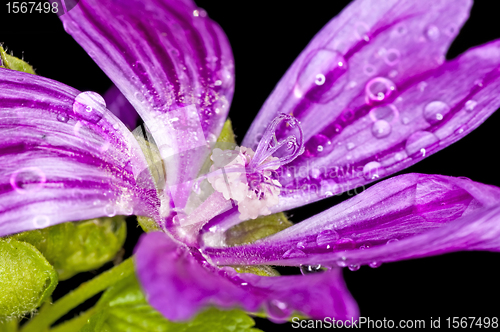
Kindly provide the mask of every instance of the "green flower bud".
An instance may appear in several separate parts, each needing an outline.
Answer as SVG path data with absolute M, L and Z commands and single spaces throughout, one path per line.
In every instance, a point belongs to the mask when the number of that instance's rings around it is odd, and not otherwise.
M 26 62 L 13 56 L 6 53 L 4 49 L 0 46 L 0 60 L 1 58 L 0 67 L 28 73 L 32 74 L 36 74 L 33 68 Z
M 98 268 L 115 257 L 124 244 L 126 236 L 126 222 L 122 216 L 116 216 L 112 218 L 101 218 L 75 222 L 71 222 L 60 224 L 43 229 L 29 231 L 14 235 L 12 238 L 34 245 L 56 269 L 59 275 L 59 280 L 65 280 L 80 272 L 90 271 Z
M 57 273 L 45 258 L 33 245 L 13 239 L 0 239 L 0 319 L 7 320 L 14 318 L 19 318 L 28 313 L 35 311 L 52 293 L 58 282 Z

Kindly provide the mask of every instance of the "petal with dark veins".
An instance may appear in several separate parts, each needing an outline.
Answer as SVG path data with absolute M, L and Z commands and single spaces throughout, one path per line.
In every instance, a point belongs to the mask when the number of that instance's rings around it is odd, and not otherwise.
M 218 25 L 208 18 L 205 11 L 197 7 L 193 1 L 151 0 L 81 0 L 72 10 L 60 17 L 66 30 L 87 52 L 127 98 L 145 122 L 154 138 L 167 167 L 168 172 L 166 181 L 171 190 L 169 194 L 177 199 L 169 203 L 179 209 L 183 208 L 190 193 L 189 188 L 181 184 L 196 177 L 210 150 L 209 145 L 215 142 L 226 118 L 232 98 L 234 86 L 233 57 L 228 40 Z
M 0 68 L 0 236 L 48 226 L 63 222 L 87 219 L 118 214 L 133 214 L 155 216 L 158 203 L 154 185 L 150 176 L 143 176 L 139 185 L 135 177 L 148 167 L 137 143 L 125 126 L 105 108 L 104 100 L 97 93 L 89 92 L 82 93 L 61 83 L 37 76 Z
M 481 250 L 500 251 L 500 189 L 496 187 L 474 182 L 468 179 L 455 178 L 436 175 L 408 174 L 395 177 L 379 183 L 356 196 L 287 229 L 249 245 L 224 248 L 205 248 L 205 252 L 217 264 L 225 265 L 240 264 L 258 264 L 285 265 L 318 264 L 340 266 L 367 264 L 375 262 L 387 262 L 434 255 L 463 250 Z
M 150 304 L 167 318 L 176 321 L 189 319 L 206 306 L 213 305 L 224 308 L 239 307 L 251 312 L 265 310 L 270 319 L 282 323 L 296 310 L 314 318 L 329 317 L 344 320 L 356 319 L 359 315 L 357 305 L 346 288 L 340 269 L 333 269 L 327 272 L 301 276 L 264 277 L 251 274 L 237 274 L 234 269 L 227 267 L 219 268 L 208 263 L 198 250 L 180 245 L 164 233 L 158 232 L 142 235 L 135 253 L 135 262 L 138 277 Z
M 304 154 L 281 169 L 281 183 L 287 191 L 283 190 L 279 202 L 272 212 L 283 211 L 361 186 L 404 169 L 460 139 L 478 126 L 500 106 L 500 98 L 497 92 L 500 85 L 500 42 L 494 42 L 468 51 L 454 60 L 445 61 L 446 51 L 468 16 L 471 1 L 381 1 L 355 1 L 323 28 L 300 55 L 284 76 L 264 105 L 246 136 L 242 145 L 250 147 L 256 146 L 267 123 L 279 113 L 292 114 L 300 120 L 306 142 Z

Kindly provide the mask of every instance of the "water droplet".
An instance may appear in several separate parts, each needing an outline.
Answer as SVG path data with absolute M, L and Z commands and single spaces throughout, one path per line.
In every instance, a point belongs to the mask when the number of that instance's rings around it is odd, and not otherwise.
M 305 249 L 305 243 L 302 241 L 301 241 L 297 243 L 296 247 L 300 249 Z
M 127 205 L 123 210 L 123 214 L 126 215 L 132 215 L 134 211 L 133 206 L 129 206 Z
M 383 120 L 379 120 L 372 124 L 372 134 L 377 138 L 382 138 L 388 136 L 391 132 L 392 128 L 390 124 L 387 121 Z
M 395 27 L 395 32 L 396 30 L 397 35 L 403 35 L 407 33 L 407 28 L 404 24 L 400 24 Z
M 431 40 L 435 40 L 439 38 L 440 33 L 439 28 L 434 25 L 429 25 L 431 26 L 428 26 L 425 33 L 427 37 Z
M 389 105 L 385 105 L 371 109 L 369 113 L 370 118 L 374 123 L 378 120 L 384 120 L 391 123 L 395 123 L 398 120 L 399 116 L 399 112 L 397 108 L 394 104 L 387 104 Z
M 321 272 L 321 264 L 316 264 L 318 265 L 300 265 L 300 270 L 303 276 L 304 275 L 305 275 L 313 273 Z
M 365 91 L 369 101 L 382 101 L 388 98 L 394 91 L 396 87 L 393 82 L 386 78 L 380 77 L 376 77 L 368 82 L 365 88 Z
M 41 189 L 46 181 L 46 176 L 44 172 L 40 168 L 36 167 L 25 167 L 11 174 L 10 179 L 10 183 L 12 187 L 17 193 L 24 194 L 30 192 L 35 192 Z
M 350 142 L 346 144 L 346 146 L 348 150 L 350 150 L 354 149 L 355 145 L 354 143 Z
M 39 215 L 41 216 L 35 216 L 33 219 L 33 224 L 35 227 L 36 228 L 44 228 L 49 226 L 50 224 L 50 219 L 48 216 L 44 215 Z
M 276 299 L 270 300 L 272 301 L 267 302 L 267 310 L 269 317 L 272 321 L 274 319 L 280 322 L 281 322 L 285 320 L 290 316 L 291 312 L 291 310 L 289 309 L 287 304 L 283 302 Z
M 396 70 L 391 70 L 388 75 L 389 77 L 394 78 L 396 75 L 397 77 L 398 71 Z
M 455 133 L 455 134 L 459 135 L 466 131 L 468 128 L 468 126 L 466 125 L 460 125 L 456 128 Z
M 366 23 L 362 22 L 358 22 L 355 24 L 355 28 L 354 32 L 356 36 L 359 40 L 363 40 L 367 42 L 370 40 L 369 33 L 370 28 Z
M 60 122 L 66 123 L 70 120 L 69 119 L 68 115 L 63 113 L 59 113 L 57 116 L 57 120 Z
M 340 259 L 340 260 L 337 261 L 337 265 L 341 267 L 346 267 L 347 265 L 347 258 L 344 256 L 343 255 Z
M 363 174 L 366 180 L 373 180 L 378 179 L 381 175 L 382 171 L 380 162 L 373 161 L 368 163 L 363 167 Z
M 369 263 L 369 266 L 372 268 L 379 268 L 377 267 L 381 266 L 382 263 L 374 261 L 374 262 Z
M 360 269 L 360 265 L 354 264 L 352 264 L 348 266 L 349 270 L 354 271 L 356 271 Z
M 393 239 L 388 240 L 386 244 L 394 243 L 399 241 L 399 240 L 395 238 Z
M 79 115 L 88 121 L 95 124 L 100 121 L 104 113 L 106 106 L 105 100 L 102 96 L 95 92 L 88 91 L 78 94 L 73 104 L 73 109 L 74 113 Z
M 396 65 L 399 61 L 400 56 L 400 52 L 396 49 L 390 49 L 385 52 L 384 60 L 387 65 L 392 66 Z
M 375 72 L 375 67 L 373 65 L 369 64 L 365 64 L 363 70 L 364 74 L 368 76 L 372 76 Z
M 404 152 L 400 152 L 396 153 L 394 157 L 396 161 L 400 161 L 406 158 L 406 153 Z
M 222 81 L 220 80 L 216 80 L 214 84 L 216 86 L 221 86 L 222 85 Z
M 137 92 L 134 93 L 135 98 L 140 102 L 143 103 L 146 101 L 144 95 L 141 93 L 137 91 Z
M 475 108 L 477 104 L 477 102 L 473 100 L 468 100 L 465 104 L 465 108 L 467 112 L 472 112 Z
M 317 235 L 316 241 L 317 245 L 323 248 L 329 249 L 334 246 L 334 245 L 339 239 L 339 234 L 334 230 L 324 230 Z
M 283 254 L 283 258 L 287 259 L 290 258 L 300 258 L 308 256 L 302 251 L 297 249 L 290 249 Z
M 112 217 L 116 215 L 116 211 L 115 206 L 111 204 L 107 204 L 104 208 L 104 214 L 109 217 Z
M 340 93 L 343 89 L 348 80 L 347 69 L 347 63 L 343 57 L 339 52 L 326 49 L 318 49 L 311 52 L 305 59 L 302 68 L 300 69 L 294 89 L 294 95 L 298 98 L 306 98 L 313 102 L 320 103 L 326 103 L 330 101 Z
M 200 16 L 199 15 L 199 11 L 198 10 L 194 10 L 193 12 L 193 16 L 196 17 Z
M 421 149 L 425 150 L 440 140 L 432 133 L 425 131 L 418 131 L 414 133 L 407 139 L 405 148 L 408 155 L 410 156 L 418 152 L 422 153 Z
M 324 155 L 328 154 L 333 148 L 333 146 L 330 140 L 325 136 L 321 134 L 317 134 L 312 137 L 307 142 L 305 147 L 307 155 L 311 156 Z
M 364 250 L 369 249 L 371 245 L 368 243 L 366 243 L 362 245 L 359 247 L 360 250 Z
M 450 111 L 450 107 L 445 103 L 441 101 L 434 101 L 429 103 L 424 107 L 423 114 L 425 119 L 431 124 L 433 124 L 443 119 L 444 116 Z
M 426 82 L 422 81 L 423 82 L 418 83 L 417 88 L 422 92 L 423 92 L 428 84 Z

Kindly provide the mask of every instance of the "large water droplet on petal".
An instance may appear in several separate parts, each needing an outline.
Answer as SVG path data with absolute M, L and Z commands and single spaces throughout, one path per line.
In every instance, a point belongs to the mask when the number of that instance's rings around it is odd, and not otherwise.
M 372 126 L 372 134 L 377 138 L 382 138 L 388 136 L 391 132 L 392 128 L 390 124 L 387 121 L 383 120 L 377 120 Z
M 44 215 L 38 215 L 33 218 L 33 225 L 38 229 L 48 227 L 50 223 L 50 219 L 48 216 Z
M 379 102 L 386 99 L 395 91 L 396 87 L 394 83 L 390 80 L 386 78 L 380 77 L 376 77 L 371 80 L 366 84 L 365 91 L 369 101 L 375 101 Z
M 79 94 L 75 99 L 73 105 L 73 109 L 74 113 L 80 116 L 87 121 L 95 124 L 100 121 L 103 116 L 106 105 L 104 98 L 96 92 L 87 91 Z
M 333 148 L 333 146 L 330 140 L 325 136 L 321 134 L 317 134 L 312 137 L 309 140 L 306 144 L 306 151 L 307 155 L 312 156 L 316 156 L 327 155 Z
M 329 249 L 333 247 L 338 240 L 339 238 L 339 234 L 334 230 L 324 230 L 317 235 L 316 241 L 317 245 L 323 248 Z
M 375 161 L 374 161 L 367 163 L 363 168 L 363 176 L 368 180 L 374 180 L 380 178 L 382 175 L 383 170 L 380 163 Z
M 423 114 L 425 119 L 431 124 L 433 124 L 442 120 L 446 114 L 450 111 L 450 107 L 445 103 L 441 101 L 433 101 L 429 103 L 424 107 L 424 109 Z
M 116 209 L 114 205 L 112 204 L 107 204 L 104 208 L 104 214 L 109 217 L 112 217 L 116 215 Z
M 10 179 L 10 183 L 12 187 L 17 193 L 24 194 L 30 192 L 34 192 L 38 191 L 43 188 L 44 184 L 46 181 L 46 176 L 44 172 L 40 168 L 36 167 L 26 167 L 18 170 L 11 174 Z
M 270 319 L 273 320 L 273 319 L 279 321 L 277 322 L 281 322 L 285 320 L 290 316 L 291 312 L 287 304 L 283 302 L 276 299 L 274 299 L 268 302 L 267 303 L 267 311 Z
M 432 133 L 425 131 L 418 131 L 414 133 L 407 139 L 405 148 L 408 155 L 410 156 L 418 152 L 425 154 L 425 152 L 422 152 L 422 148 L 424 151 L 440 140 Z
M 290 258 L 300 258 L 308 256 L 302 251 L 297 249 L 290 249 L 283 254 L 283 258 L 287 259 Z
M 347 63 L 343 56 L 336 51 L 325 49 L 317 49 L 310 53 L 306 58 L 297 78 L 296 84 L 294 88 L 294 93 L 295 97 L 300 98 L 304 97 L 313 102 L 322 103 L 327 103 L 339 94 L 343 89 L 348 80 L 347 69 Z

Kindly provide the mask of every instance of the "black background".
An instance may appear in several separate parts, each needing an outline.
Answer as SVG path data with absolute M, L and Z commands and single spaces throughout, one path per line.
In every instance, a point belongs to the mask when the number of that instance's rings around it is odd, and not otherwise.
M 364 267 L 354 272 L 345 269 L 344 274 L 347 285 L 360 307 L 361 315 L 373 319 L 426 319 L 426 325 L 431 317 L 444 319 L 450 316 L 500 316 L 498 301 L 500 297 L 499 274 L 500 254 L 484 252 L 462 252 L 439 256 L 387 264 L 375 269 Z M 210 17 L 220 24 L 228 36 L 234 53 L 236 73 L 236 89 L 230 113 L 236 135 L 241 140 L 255 115 L 282 75 L 314 35 L 349 2 L 347 1 L 216 1 L 200 0 L 196 2 L 207 11 Z M 103 94 L 111 84 L 109 79 L 63 29 L 58 17 L 52 14 L 7 14 L 6 1 L 0 8 L 0 41 L 18 57 L 23 57 L 37 69 L 37 74 L 63 82 L 82 91 L 91 90 Z M 460 141 L 404 171 L 467 177 L 475 181 L 500 186 L 498 155 L 500 114 L 494 114 L 475 131 Z M 471 16 L 447 54 L 447 58 L 451 59 L 471 47 L 500 37 L 497 12 L 494 1 L 476 1 Z M 298 222 L 343 200 L 347 195 L 329 199 L 292 212 L 291 221 Z M 88 273 L 62 283 L 54 295 L 56 299 L 83 280 L 87 279 L 94 274 Z M 134 225 L 134 220 L 130 220 L 126 256 L 130 255 L 133 246 L 140 233 Z M 269 332 L 278 326 L 266 320 L 257 319 L 257 327 Z M 292 330 L 291 323 L 280 326 L 283 330 Z

